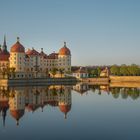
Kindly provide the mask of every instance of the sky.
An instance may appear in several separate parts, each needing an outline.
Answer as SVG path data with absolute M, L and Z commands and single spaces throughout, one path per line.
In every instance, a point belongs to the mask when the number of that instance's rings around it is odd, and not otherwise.
M 61 47 L 63 47 L 63 42 L 66 41 L 67 43 L 67 47 L 70 48 L 72 56 L 72 65 L 79 65 L 83 66 L 92 65 L 100 65 L 123 64 L 130 64 L 134 63 L 140 65 L 140 0 L 0 0 L 0 44 L 2 44 L 4 35 L 6 35 L 7 41 L 7 45 L 9 49 L 16 41 L 17 36 L 20 37 L 20 41 L 26 49 L 34 47 L 39 52 L 40 48 L 44 48 L 44 51 L 48 54 L 54 51 L 58 52 Z

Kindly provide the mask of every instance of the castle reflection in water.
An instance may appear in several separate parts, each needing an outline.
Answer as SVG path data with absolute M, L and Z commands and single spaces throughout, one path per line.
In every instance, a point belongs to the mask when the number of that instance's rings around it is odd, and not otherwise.
M 100 95 L 105 93 L 109 95 L 111 95 L 115 98 L 117 98 L 121 97 L 123 99 L 127 99 L 129 96 L 133 99 L 138 99 L 140 96 L 140 89 L 138 88 L 110 87 L 107 85 L 96 85 L 80 84 L 76 84 L 78 85 L 71 86 L 57 85 L 53 85 L 44 87 L 38 87 L 40 86 L 34 87 L 0 87 L 0 114 L 2 121 L 3 119 L 3 124 L 5 127 L 5 124 L 7 112 L 9 109 L 10 114 L 16 121 L 17 125 L 19 125 L 19 120 L 24 116 L 25 112 L 27 113 L 31 111 L 33 112 L 40 108 L 41 108 L 43 112 L 43 107 L 46 106 L 58 107 L 61 112 L 64 113 L 64 118 L 66 119 L 67 117 L 67 113 L 71 110 L 72 102 L 72 91 L 73 89 L 76 93 L 80 93 L 81 95 L 85 94 L 92 93 L 92 92 Z

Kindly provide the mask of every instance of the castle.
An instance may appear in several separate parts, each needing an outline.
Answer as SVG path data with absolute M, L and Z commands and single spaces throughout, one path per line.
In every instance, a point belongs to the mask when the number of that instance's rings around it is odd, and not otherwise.
M 7 72 L 9 76 L 9 78 L 41 78 L 45 77 L 49 75 L 49 72 L 54 71 L 54 69 L 61 73 L 61 75 L 67 73 L 71 72 L 71 53 L 70 49 L 66 46 L 66 42 L 64 42 L 64 46 L 60 49 L 58 53 L 52 52 L 54 53 L 48 54 L 46 54 L 43 50 L 43 48 L 42 47 L 40 52 L 39 52 L 33 48 L 26 51 L 25 52 L 25 48 L 20 42 L 19 37 L 17 37 L 17 42 L 11 47 L 10 52 L 8 52 L 7 47 L 6 41 L 6 37 L 4 37 L 4 41 L 2 46 L 0 48 L 0 72 L 2 73 Z

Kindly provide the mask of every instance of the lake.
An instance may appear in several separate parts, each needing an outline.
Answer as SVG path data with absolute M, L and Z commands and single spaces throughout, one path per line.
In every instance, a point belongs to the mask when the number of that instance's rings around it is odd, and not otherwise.
M 107 85 L 96 85 L 80 84 L 74 85 L 53 85 L 49 86 L 11 87 L 0 87 L 0 140 L 26 140 L 30 139 L 37 140 L 42 139 L 40 140 L 52 139 L 50 140 L 59 139 L 82 139 L 80 140 L 90 139 L 101 140 L 99 139 L 108 140 L 139 140 L 140 138 L 140 88 L 136 87 L 110 87 Z

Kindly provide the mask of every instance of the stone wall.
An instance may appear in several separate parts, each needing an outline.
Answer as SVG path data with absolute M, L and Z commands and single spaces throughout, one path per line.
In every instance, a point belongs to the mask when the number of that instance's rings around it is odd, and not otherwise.
M 109 78 L 84 78 L 79 80 L 82 82 L 87 83 L 101 84 L 105 84 L 109 82 Z
M 79 81 L 87 83 L 95 83 L 93 84 L 98 83 L 107 83 L 111 82 L 109 83 L 118 82 L 140 82 L 140 76 L 111 76 L 108 78 L 87 78 L 79 79 Z
M 38 78 L 34 79 L 14 79 L 10 80 L 6 79 L 0 79 L 0 86 L 4 86 L 6 85 L 13 86 L 30 85 L 54 85 L 52 84 L 56 85 L 61 85 L 59 84 L 67 85 L 65 84 L 73 85 L 77 83 L 77 79 L 73 78 L 49 78 L 45 79 L 47 78 L 41 79 L 42 78 Z M 139 82 L 140 84 L 140 76 L 111 76 L 108 78 L 87 78 L 79 79 L 78 81 L 85 83 L 94 84 L 108 84 L 110 79 L 110 83 L 115 83 L 119 82 L 118 83 L 124 82 L 128 83 L 127 82 L 131 83 L 132 81 L 132 83 L 137 82 L 137 83 Z M 117 85 L 119 86 L 122 84 Z
M 8 84 L 8 80 L 6 79 L 0 79 L 0 86 L 7 86 Z
M 111 76 L 109 77 L 111 82 L 140 82 L 140 76 Z
M 72 85 L 76 84 L 77 80 L 74 78 L 55 78 L 41 79 L 37 78 L 35 79 L 14 79 L 10 80 L 12 79 L 6 80 L 8 79 L 2 80 L 0 80 L 0 86 L 7 86 L 5 85 L 14 86 L 23 86 L 21 85 L 25 86 L 32 85 L 39 86 L 43 85 L 41 86 L 46 85 L 62 85 L 60 84 L 65 85 Z
M 111 82 L 109 85 L 109 87 L 123 87 L 136 88 L 140 87 L 140 82 Z

